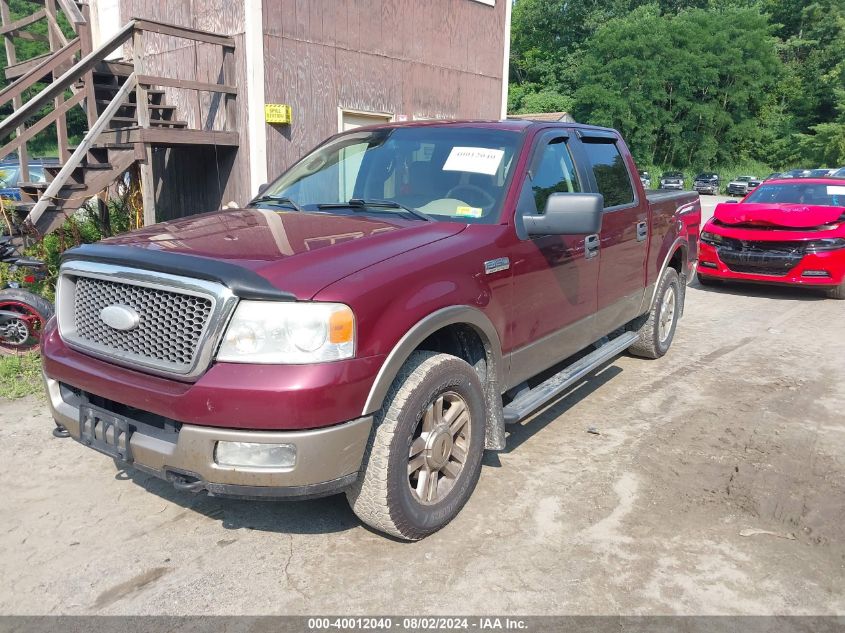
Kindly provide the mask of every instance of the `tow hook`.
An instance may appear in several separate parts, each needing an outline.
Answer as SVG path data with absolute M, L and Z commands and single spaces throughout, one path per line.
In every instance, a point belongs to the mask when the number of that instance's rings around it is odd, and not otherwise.
M 63 426 L 57 423 L 52 432 L 53 435 L 58 438 L 65 438 L 70 437 L 69 431 Z
M 197 493 L 205 489 L 206 485 L 204 481 L 195 477 L 174 473 L 171 471 L 169 474 L 169 479 L 176 490 Z

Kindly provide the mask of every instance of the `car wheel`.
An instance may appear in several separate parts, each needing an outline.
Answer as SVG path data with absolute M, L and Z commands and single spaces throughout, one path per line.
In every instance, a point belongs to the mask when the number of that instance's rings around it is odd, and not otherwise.
M 418 540 L 444 527 L 458 514 L 474 490 L 479 477 L 483 453 L 486 411 L 482 385 L 475 370 L 462 359 L 446 354 L 422 351 L 413 353 L 400 371 L 389 392 L 382 409 L 376 417 L 357 482 L 347 490 L 347 499 L 355 514 L 365 523 L 375 529 L 405 540 Z
M 701 286 L 715 286 L 721 283 L 719 280 L 706 276 L 702 275 L 697 272 L 696 274 L 696 278 L 698 282 Z
M 845 281 L 838 286 L 827 291 L 827 296 L 830 298 L 840 300 L 845 300 Z
M 638 328 L 639 338 L 628 350 L 632 355 L 654 359 L 664 356 L 671 345 L 682 308 L 683 295 L 680 285 L 680 278 L 676 270 L 672 268 L 666 268 L 662 274 L 651 310 L 645 317 L 645 322 Z

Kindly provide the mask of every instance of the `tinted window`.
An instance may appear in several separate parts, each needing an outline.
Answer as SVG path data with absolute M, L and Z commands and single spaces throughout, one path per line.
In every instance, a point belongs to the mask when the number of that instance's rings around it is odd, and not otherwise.
M 598 190 L 604 197 L 604 204 L 605 208 L 628 204 L 634 201 L 633 191 L 629 175 L 622 156 L 615 143 L 599 142 L 589 142 L 586 138 L 583 146 L 595 177 Z
M 569 193 L 582 191 L 580 185 L 570 153 L 564 139 L 555 139 L 549 143 L 541 150 L 542 154 L 535 168 L 526 180 L 521 193 L 519 209 L 522 214 L 540 214 L 544 212 L 547 199 L 552 193 Z

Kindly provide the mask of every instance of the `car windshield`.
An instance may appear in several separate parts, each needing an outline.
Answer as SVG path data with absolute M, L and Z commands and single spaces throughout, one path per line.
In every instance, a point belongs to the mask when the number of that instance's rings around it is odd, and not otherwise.
M 663 174 L 663 178 L 679 178 L 683 175 L 679 172 L 668 172 Z
M 703 173 L 696 176 L 696 180 L 708 180 L 712 179 L 716 177 L 715 174 L 709 174 Z
M 838 184 L 796 183 L 763 184 L 752 193 L 744 202 L 749 203 L 766 203 L 799 204 L 822 206 L 845 207 L 845 183 Z
M 752 180 L 752 177 L 748 176 L 740 176 L 735 180 L 738 182 L 748 182 Z
M 516 131 L 465 127 L 414 126 L 355 131 L 334 138 L 307 155 L 261 193 L 252 205 L 338 213 L 358 212 L 389 213 L 411 216 L 418 210 L 433 219 L 466 223 L 498 223 L 504 196 L 522 134 Z

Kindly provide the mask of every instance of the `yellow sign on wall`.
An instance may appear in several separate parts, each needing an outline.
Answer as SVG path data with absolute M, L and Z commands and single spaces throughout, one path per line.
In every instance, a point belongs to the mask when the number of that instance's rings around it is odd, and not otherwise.
M 272 124 L 290 124 L 292 120 L 292 110 L 290 105 L 284 104 L 265 104 L 264 108 L 265 118 L 265 122 Z

